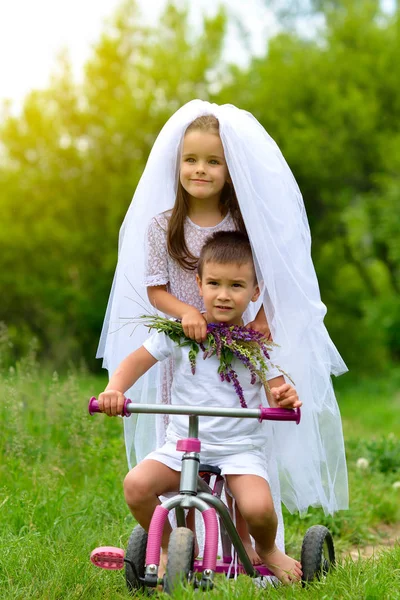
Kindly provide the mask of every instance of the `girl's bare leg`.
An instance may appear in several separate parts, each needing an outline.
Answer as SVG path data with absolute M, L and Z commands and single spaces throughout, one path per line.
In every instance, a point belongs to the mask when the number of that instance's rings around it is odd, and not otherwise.
M 155 460 L 144 460 L 131 470 L 124 479 L 124 492 L 126 501 L 130 510 L 135 518 L 147 532 L 155 509 L 160 503 L 159 496 L 169 492 L 173 492 L 179 489 L 180 473 Z M 158 576 L 163 577 L 166 568 L 168 543 L 171 531 L 170 523 L 167 518 L 165 525 L 162 538 L 160 563 Z
M 256 541 L 256 550 L 262 561 L 281 582 L 287 584 L 299 581 L 302 575 L 301 564 L 279 550 L 275 544 L 277 528 L 277 519 L 268 483 L 261 477 L 253 475 L 226 475 L 227 482 L 243 517 L 248 524 L 249 531 Z

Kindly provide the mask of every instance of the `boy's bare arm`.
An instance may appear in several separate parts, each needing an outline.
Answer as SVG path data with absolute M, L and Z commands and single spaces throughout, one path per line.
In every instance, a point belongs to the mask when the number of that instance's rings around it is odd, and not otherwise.
M 124 359 L 113 374 L 103 393 L 100 394 L 98 400 L 100 410 L 111 416 L 122 414 L 125 400 L 124 393 L 128 389 L 145 373 L 158 361 L 142 346 Z
M 203 315 L 194 307 L 181 301 L 167 291 L 165 284 L 164 286 L 152 286 L 147 288 L 147 292 L 150 303 L 158 310 L 181 320 L 183 329 L 186 336 L 199 342 L 204 341 L 207 334 L 207 324 Z
M 286 383 L 283 376 L 279 376 L 268 381 L 269 387 L 270 389 L 265 388 L 268 401 L 270 407 L 289 408 L 295 408 L 299 407 L 303 404 L 299 399 L 295 388 L 291 385 Z

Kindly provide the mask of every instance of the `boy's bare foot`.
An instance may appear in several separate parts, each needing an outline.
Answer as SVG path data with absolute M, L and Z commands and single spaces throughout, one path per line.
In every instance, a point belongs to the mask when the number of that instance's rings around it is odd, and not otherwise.
M 195 536 L 194 554 L 194 557 L 197 558 L 199 554 L 200 550 L 199 549 L 199 545 L 197 540 L 197 536 Z
M 260 565 L 262 564 L 262 560 L 254 548 L 250 540 L 248 541 L 243 541 L 243 544 L 246 551 L 252 564 L 255 565 Z
M 261 552 L 259 547 L 256 546 L 256 549 L 266 567 L 285 585 L 300 581 L 302 576 L 302 571 L 300 562 L 293 559 L 282 552 L 275 546 L 271 552 Z

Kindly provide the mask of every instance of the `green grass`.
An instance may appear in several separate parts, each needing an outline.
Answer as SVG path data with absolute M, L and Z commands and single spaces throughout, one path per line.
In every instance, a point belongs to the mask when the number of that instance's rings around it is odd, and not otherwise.
M 0 379 L 0 599 L 33 599 L 48 600 L 81 599 L 85 600 L 129 598 L 122 572 L 108 572 L 94 568 L 87 559 L 92 548 L 101 545 L 125 546 L 134 523 L 123 501 L 122 484 L 126 468 L 121 419 L 109 419 L 101 416 L 89 417 L 86 411 L 88 398 L 104 388 L 105 378 L 91 376 L 84 371 L 75 372 L 64 378 L 42 374 L 32 354 Z M 336 547 L 343 557 L 350 546 L 379 540 L 379 525 L 400 522 L 400 491 L 392 487 L 393 482 L 400 480 L 400 440 L 393 434 L 399 431 L 399 372 L 394 372 L 387 380 L 360 383 L 342 379 L 337 386 L 347 444 L 351 498 L 351 509 L 330 519 L 313 510 L 304 520 L 292 515 L 285 515 L 288 550 L 298 557 L 302 537 L 309 526 L 315 523 L 325 524 L 333 531 Z M 217 598 L 385 598 L 400 598 L 400 549 L 396 546 L 376 560 L 354 562 L 343 559 L 336 571 L 323 582 L 314 584 L 305 589 L 298 588 L 258 590 L 243 576 L 236 583 L 219 580 L 217 588 L 205 595 Z M 368 458 L 370 465 L 367 470 L 359 470 L 355 464 L 360 457 Z M 175 597 L 191 598 L 194 592 L 181 590 Z
M 389 376 L 372 379 L 359 379 L 349 373 L 339 378 L 334 378 L 334 385 L 342 415 L 345 439 L 361 437 L 367 439 L 380 437 L 393 433 L 399 434 L 400 428 L 400 368 L 393 369 Z
M 320 509 L 311 510 L 302 520 L 296 515 L 285 514 L 285 523 L 287 528 L 286 541 L 288 551 L 294 553 L 304 534 L 304 528 L 318 523 L 327 526 L 335 536 L 335 545 L 338 550 L 344 552 L 352 545 L 365 545 L 382 541 L 379 529 L 380 524 L 390 525 L 400 523 L 400 489 L 393 489 L 393 483 L 400 480 L 400 370 L 393 370 L 390 376 L 376 380 L 357 381 L 346 375 L 334 381 L 337 396 L 341 411 L 346 445 L 350 495 L 350 507 L 348 511 L 342 511 L 331 517 L 326 517 Z M 368 469 L 357 468 L 357 460 L 365 457 L 369 463 Z M 385 527 L 381 535 L 385 535 Z

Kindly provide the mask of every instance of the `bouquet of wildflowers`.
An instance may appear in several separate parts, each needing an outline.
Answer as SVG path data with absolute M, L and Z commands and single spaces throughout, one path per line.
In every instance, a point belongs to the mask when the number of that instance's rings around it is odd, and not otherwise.
M 218 370 L 221 381 L 225 381 L 232 384 L 243 408 L 247 407 L 241 386 L 237 374 L 232 365 L 234 358 L 238 359 L 251 372 L 251 383 L 254 384 L 258 379 L 268 388 L 266 376 L 268 370 L 267 361 L 270 357 L 269 352 L 275 344 L 267 340 L 261 333 L 243 326 L 234 326 L 221 323 L 210 323 L 207 327 L 207 337 L 204 342 L 199 343 L 185 336 L 181 322 L 165 318 L 158 315 L 144 315 L 140 318 L 150 330 L 152 329 L 165 334 L 173 340 L 179 346 L 190 346 L 189 357 L 192 373 L 195 374 L 197 354 L 202 350 L 204 360 L 215 354 L 219 359 L 220 364 Z M 281 369 L 277 367 L 283 374 Z

